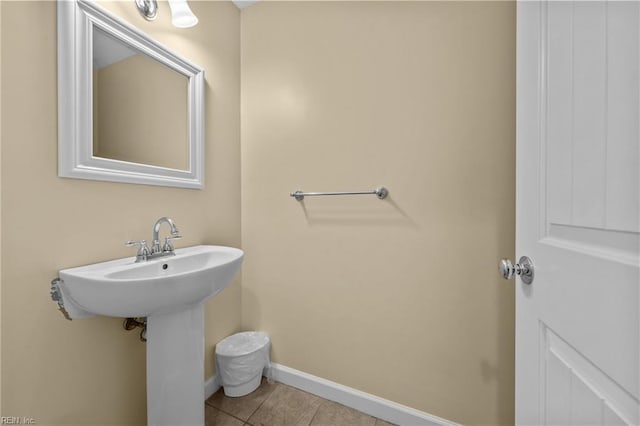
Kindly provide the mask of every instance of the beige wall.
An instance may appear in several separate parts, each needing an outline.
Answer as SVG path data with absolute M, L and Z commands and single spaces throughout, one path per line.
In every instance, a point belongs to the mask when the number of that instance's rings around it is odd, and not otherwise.
M 129 2 L 106 3 L 107 7 L 207 70 L 207 189 L 196 191 L 57 178 L 56 35 L 54 2 L 0 2 L 1 99 L 0 132 L 2 332 L 2 415 L 34 416 L 39 424 L 140 424 L 145 422 L 145 349 L 134 333 L 125 333 L 118 319 L 63 320 L 48 297 L 48 284 L 59 269 L 131 254 L 122 244 L 127 239 L 147 237 L 157 216 L 172 215 L 185 237 L 178 246 L 202 243 L 240 245 L 246 250 L 242 292 L 237 282 L 210 303 L 207 310 L 207 378 L 211 373 L 214 342 L 240 329 L 240 308 L 243 329 L 263 329 L 272 334 L 274 361 L 465 424 L 513 423 L 513 289 L 495 275 L 496 260 L 514 252 L 515 5 L 507 3 L 367 2 L 260 3 L 242 11 L 242 187 L 240 183 L 240 53 L 239 12 L 227 2 L 190 2 L 201 23 L 189 31 L 171 28 L 165 3 L 156 22 L 146 23 Z M 366 197 L 308 199 L 301 205 L 287 196 L 289 191 L 366 189 L 384 183 L 392 193 L 387 201 Z M 242 242 L 240 238 L 240 188 L 242 195 Z
M 49 297 L 49 283 L 60 269 L 134 254 L 122 244 L 132 238 L 149 238 L 154 220 L 163 215 L 174 217 L 184 237 L 177 246 L 205 243 L 238 246 L 240 242 L 239 51 L 239 11 L 229 2 L 190 2 L 201 23 L 189 31 L 171 28 L 167 4 L 160 4 L 160 16 L 153 24 L 145 22 L 134 8 L 134 2 L 110 3 L 107 7 L 206 69 L 206 189 L 199 191 L 57 178 L 56 43 L 56 10 L 54 2 L 2 2 L 2 148 L 2 321 L 2 416 L 33 416 L 39 424 L 145 424 L 145 345 L 138 341 L 137 333 L 124 332 L 120 319 L 102 317 L 66 322 Z M 206 315 L 206 376 L 213 374 L 213 344 L 240 327 L 240 290 L 238 281 L 209 304 Z
M 262 2 L 242 11 L 242 244 L 246 252 L 242 289 L 242 327 L 272 333 L 274 361 L 464 424 L 508 424 L 514 422 L 514 291 L 496 272 L 497 260 L 514 253 L 515 47 L 515 3 L 476 2 Z M 291 190 L 371 190 L 378 184 L 389 188 L 390 198 L 381 202 L 374 197 L 310 198 L 299 204 L 287 195 Z
M 0 323 L 1 325 L 2 303 L 2 258 L 1 254 L 2 244 L 2 198 L 0 194 Z M 2 181 L 2 110 L 2 104 L 1 100 L 2 86 L 0 85 L 0 193 L 1 195 Z M 2 385 L 1 387 L 2 379 L 2 328 L 0 325 L 0 413 L 2 413 Z M 0 29 L 0 83 L 2 82 L 2 32 Z M 0 1 L 0 24 L 2 21 L 2 4 Z

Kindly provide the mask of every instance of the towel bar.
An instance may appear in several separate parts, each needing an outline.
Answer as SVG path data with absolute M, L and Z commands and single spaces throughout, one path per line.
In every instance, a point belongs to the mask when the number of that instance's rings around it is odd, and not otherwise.
M 295 198 L 297 201 L 301 201 L 307 196 L 322 196 L 345 195 L 376 195 L 380 199 L 384 199 L 388 194 L 388 190 L 384 187 L 379 187 L 371 191 L 359 191 L 337 192 L 303 192 L 299 190 L 290 193 L 290 196 Z

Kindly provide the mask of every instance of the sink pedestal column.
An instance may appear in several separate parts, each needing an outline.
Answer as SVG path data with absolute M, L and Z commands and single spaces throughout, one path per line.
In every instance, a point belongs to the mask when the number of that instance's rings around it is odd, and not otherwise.
M 161 425 L 204 425 L 204 303 L 199 303 L 186 309 L 164 314 L 155 314 L 147 317 L 147 341 L 146 345 L 147 369 L 147 413 L 148 425 L 156 426 Z

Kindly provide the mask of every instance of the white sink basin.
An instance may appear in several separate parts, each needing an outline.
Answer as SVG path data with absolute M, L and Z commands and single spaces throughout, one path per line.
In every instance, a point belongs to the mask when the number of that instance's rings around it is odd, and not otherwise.
M 177 255 L 164 257 L 134 264 L 135 257 L 121 259 L 79 267 L 62 270 L 58 273 L 62 281 L 59 285 L 64 305 L 71 318 L 81 318 L 96 315 L 120 317 L 146 317 L 178 310 L 203 301 L 215 295 L 228 286 L 239 269 L 244 255 L 243 251 L 236 248 L 220 246 L 196 246 L 174 250 Z
M 176 250 L 174 255 L 136 263 L 133 257 L 59 271 L 60 280 L 52 281 L 52 296 L 58 303 L 62 303 L 71 320 L 98 315 L 120 317 L 146 317 L 147 381 L 147 424 L 155 426 L 204 425 L 204 300 L 214 296 L 228 286 L 239 269 L 244 255 L 243 250 L 222 246 L 196 246 Z

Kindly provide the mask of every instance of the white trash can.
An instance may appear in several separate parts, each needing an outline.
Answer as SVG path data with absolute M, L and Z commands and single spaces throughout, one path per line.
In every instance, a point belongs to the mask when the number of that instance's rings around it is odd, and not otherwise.
M 231 397 L 238 397 L 246 395 L 257 389 L 260 384 L 263 371 L 270 368 L 270 339 L 266 333 L 253 331 L 237 333 L 224 339 L 216 345 L 216 361 L 217 371 L 220 376 L 225 395 Z

